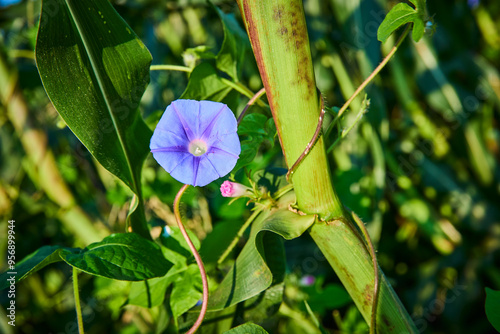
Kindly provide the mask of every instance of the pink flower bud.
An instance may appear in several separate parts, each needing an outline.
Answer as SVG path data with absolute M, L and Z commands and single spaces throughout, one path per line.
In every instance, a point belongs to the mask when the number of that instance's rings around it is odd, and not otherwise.
M 227 197 L 238 197 L 247 195 L 248 193 L 252 191 L 252 189 L 243 185 L 242 184 L 228 181 L 224 181 L 222 184 L 220 189 L 222 196 Z

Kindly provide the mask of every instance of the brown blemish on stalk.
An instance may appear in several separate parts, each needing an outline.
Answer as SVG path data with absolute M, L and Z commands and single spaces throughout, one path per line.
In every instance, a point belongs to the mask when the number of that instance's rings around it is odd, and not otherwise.
M 383 315 L 378 315 L 381 317 L 383 322 L 386 327 L 384 328 L 384 332 L 393 332 L 395 328 L 395 325 L 391 324 L 391 323 L 385 314 L 381 314 Z
M 278 29 L 279 33 L 282 35 L 286 35 L 288 33 L 288 29 L 286 27 L 282 27 Z
M 340 268 L 340 272 L 344 274 L 345 281 L 343 281 L 343 284 L 349 286 L 353 287 L 351 288 L 354 289 L 356 289 L 355 281 L 354 277 L 346 267 L 341 266 Z
M 363 294 L 364 296 L 363 304 L 367 309 L 371 309 L 372 305 L 373 295 L 373 290 L 372 288 L 368 283 L 365 287 Z
M 300 85 L 305 83 L 307 90 L 304 90 L 304 98 L 307 100 L 314 96 L 315 84 L 312 72 L 310 53 L 307 44 L 309 43 L 303 8 L 300 2 L 294 1 L 286 7 L 280 4 L 273 9 L 273 20 L 280 25 L 276 31 L 277 35 L 284 41 L 286 52 L 295 52 L 297 59 L 297 71 L 296 76 L 291 83 L 293 85 Z
M 274 10 L 273 15 L 273 19 L 276 20 L 281 20 L 282 16 L 283 16 L 284 6 L 282 5 L 277 5 L 275 9 Z

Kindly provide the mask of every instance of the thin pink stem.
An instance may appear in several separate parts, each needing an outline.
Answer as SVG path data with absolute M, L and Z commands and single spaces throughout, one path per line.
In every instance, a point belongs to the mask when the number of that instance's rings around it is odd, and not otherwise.
M 288 171 L 286 175 L 286 180 L 291 184 L 291 177 L 295 171 L 298 166 L 307 155 L 316 142 L 321 132 L 324 116 L 325 112 L 323 96 L 319 92 L 320 98 L 320 106 L 321 110 L 316 129 L 310 142 L 307 144 L 305 149 L 299 157 Z
M 196 321 L 190 329 L 186 334 L 191 334 L 195 333 L 202 323 L 204 319 L 207 310 L 208 304 L 208 282 L 205 269 L 201 258 L 199 254 L 194 245 L 189 237 L 185 228 L 182 223 L 179 207 L 180 200 L 189 185 L 185 184 L 179 191 L 176 196 L 174 202 L 174 214 L 181 232 L 196 260 L 201 275 L 203 288 L 203 293 L 201 309 L 200 313 Z
M 238 118 L 237 123 L 239 125 L 247 111 L 250 106 L 265 93 L 265 88 L 263 88 L 257 92 L 249 101 L 241 113 Z

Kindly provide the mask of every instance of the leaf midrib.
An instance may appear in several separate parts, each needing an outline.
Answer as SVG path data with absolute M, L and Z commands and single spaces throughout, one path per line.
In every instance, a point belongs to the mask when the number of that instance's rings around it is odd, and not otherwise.
M 115 129 L 119 140 L 120 145 L 124 153 L 126 160 L 128 169 L 132 183 L 133 188 L 132 191 L 138 195 L 136 180 L 131 164 L 128 152 L 123 140 L 122 135 L 120 131 L 115 118 L 113 114 L 112 109 L 108 101 L 108 95 L 106 90 L 104 86 L 103 80 L 99 71 L 98 66 L 96 66 L 97 62 L 94 58 L 94 55 L 89 51 L 90 49 L 88 41 L 83 29 L 80 24 L 75 13 L 74 12 L 71 4 L 71 0 L 65 0 L 68 6 L 69 11 L 72 18 L 78 31 L 86 52 L 92 67 L 96 71 L 93 71 L 96 77 L 100 90 L 100 92 L 106 104 L 107 110 L 113 123 Z

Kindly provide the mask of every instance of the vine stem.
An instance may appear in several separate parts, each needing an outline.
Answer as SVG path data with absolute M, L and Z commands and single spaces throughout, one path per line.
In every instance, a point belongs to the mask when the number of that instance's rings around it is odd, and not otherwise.
M 317 126 L 312 138 L 308 144 L 307 144 L 305 149 L 292 166 L 287 172 L 286 177 L 287 182 L 291 183 L 291 177 L 296 169 L 300 163 L 307 155 L 310 151 L 312 147 L 313 147 L 321 132 L 322 125 L 325 113 L 324 102 L 323 96 L 319 92 L 320 100 L 320 106 L 321 110 Z
M 368 103 L 365 97 L 365 100 L 353 123 L 346 129 L 342 131 L 341 135 L 337 138 L 333 144 L 327 149 L 327 153 L 329 153 L 339 144 L 341 140 L 345 138 L 354 127 L 358 124 L 362 117 L 368 110 Z
M 239 125 L 250 106 L 263 95 L 265 94 L 265 88 L 262 88 L 252 97 L 251 98 L 239 116 L 237 120 L 237 124 Z
M 181 197 L 189 186 L 188 184 L 184 184 L 181 188 L 177 194 L 174 201 L 174 214 L 181 232 L 196 260 L 202 279 L 203 293 L 201 309 L 200 313 L 196 321 L 190 329 L 186 334 L 191 334 L 195 333 L 202 323 L 206 313 L 208 305 L 208 282 L 206 272 L 201 257 L 195 247 L 193 243 L 189 237 L 185 228 L 182 222 L 179 207 Z
M 156 70 L 160 70 L 179 71 L 189 73 L 190 73 L 192 72 L 192 68 L 184 66 L 176 65 L 151 65 L 150 68 L 151 71 Z
M 78 328 L 79 334 L 84 334 L 83 319 L 81 310 L 80 299 L 78 281 L 78 269 L 75 267 L 73 267 L 73 274 L 72 272 L 73 280 L 73 287 L 74 291 L 75 305 L 77 317 Z
M 374 271 L 374 291 L 372 305 L 371 323 L 370 328 L 370 333 L 376 333 L 376 313 L 378 304 L 379 290 L 380 283 L 379 280 L 379 271 L 378 262 L 376 256 L 375 249 L 372 242 L 368 232 L 364 224 L 356 213 L 351 210 L 347 208 L 357 225 L 361 231 L 364 238 L 369 252 L 372 258 L 373 267 Z
M 352 95 L 344 104 L 340 109 L 337 114 L 336 118 L 332 122 L 334 125 L 337 121 L 347 109 L 352 102 L 366 87 L 374 78 L 385 66 L 393 56 L 400 46 L 410 30 L 412 24 L 407 24 L 406 28 L 395 44 L 391 50 L 377 67 L 373 71 L 363 82 L 356 90 Z M 328 137 L 332 127 L 326 132 L 326 137 Z
M 347 109 L 352 102 L 366 87 L 373 79 L 385 66 L 395 53 L 407 35 L 412 25 L 408 24 L 405 30 L 391 50 L 383 60 L 356 90 L 340 109 L 332 123 L 335 125 L 342 115 Z M 320 135 L 325 112 L 324 101 L 320 93 L 321 99 L 321 111 L 315 133 L 309 143 L 307 144 L 305 149 L 289 170 L 286 176 L 287 181 L 290 182 L 290 178 L 300 163 L 306 156 Z M 326 136 L 328 136 L 333 126 L 331 125 L 326 132 Z M 333 143 L 337 145 L 337 142 Z
M 225 78 L 220 77 L 220 80 L 226 85 L 237 91 L 241 94 L 246 96 L 250 99 L 252 99 L 257 95 L 259 96 L 249 104 L 253 104 L 256 101 L 261 107 L 265 107 L 266 105 L 264 102 L 258 99 L 263 95 L 262 90 L 266 91 L 263 87 L 256 95 L 248 88 L 244 85 L 238 82 L 234 82 Z M 190 74 L 194 69 L 186 66 L 165 64 L 166 65 L 151 65 L 150 68 L 151 71 L 156 71 L 160 70 L 185 72 Z

